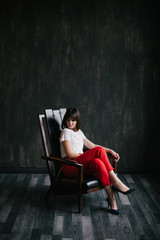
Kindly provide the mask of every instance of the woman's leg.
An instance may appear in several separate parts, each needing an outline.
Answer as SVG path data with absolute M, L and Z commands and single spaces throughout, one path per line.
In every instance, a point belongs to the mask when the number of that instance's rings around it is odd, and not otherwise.
M 109 160 L 108 156 L 105 149 L 103 147 L 99 146 L 91 150 L 94 152 L 96 158 L 99 158 L 104 164 L 108 172 L 108 174 L 111 170 L 115 170 L 114 169 L 111 164 Z
M 83 164 L 84 175 L 96 175 L 96 176 L 99 180 L 101 184 L 104 188 L 108 196 L 109 202 L 113 210 L 118 210 L 116 202 L 115 194 L 111 187 L 110 183 L 110 179 L 108 171 L 106 168 L 106 164 L 100 159 L 94 157 L 98 155 L 100 156 L 105 155 L 103 151 L 99 148 L 96 149 L 94 149 L 90 150 L 79 156 L 75 159 L 77 162 Z M 78 176 L 78 172 L 76 168 L 69 166 L 64 166 L 64 168 L 63 170 L 65 175 L 74 177 Z M 110 165 L 108 169 L 113 172 L 112 168 L 113 169 L 111 165 L 109 164 L 107 165 Z M 107 157 L 103 158 L 106 159 L 106 158 Z
M 108 171 L 111 184 L 123 192 L 125 192 L 129 190 L 129 188 L 124 184 L 122 182 L 117 176 L 114 172 L 113 170 L 114 170 L 109 161 L 108 157 L 104 148 L 102 147 L 97 147 L 94 149 L 98 152 L 96 152 L 96 156 L 101 159 L 101 161 L 105 164 L 107 171 Z
M 123 192 L 125 192 L 129 190 L 129 188 L 123 183 L 122 182 L 117 176 L 114 172 L 115 171 L 110 171 L 109 176 L 110 180 L 112 185 Z
M 101 184 L 104 188 L 108 196 L 109 202 L 111 206 L 112 210 L 118 210 L 116 202 L 115 194 L 111 187 L 110 182 L 109 174 L 104 163 L 100 160 L 101 159 L 96 158 L 91 161 L 90 161 L 88 165 L 85 169 L 84 174 L 87 175 L 95 175 L 99 180 Z
M 112 185 L 109 185 L 105 187 L 105 190 L 108 196 L 110 205 L 112 206 L 110 207 L 114 210 L 117 210 L 118 209 L 116 201 L 115 194 L 112 189 L 111 186 Z
M 92 175 L 92 174 L 97 176 L 101 183 L 104 187 L 108 185 L 110 185 L 110 180 L 115 187 L 119 187 L 121 185 L 121 187 L 125 187 L 124 186 L 120 184 L 121 182 L 118 178 L 114 173 L 113 171 L 114 169 L 110 163 L 108 157 L 104 148 L 102 147 L 97 147 L 87 151 L 74 159 L 76 161 L 81 164 L 83 164 L 83 170 L 85 175 Z M 65 165 L 64 164 L 63 170 L 64 174 L 69 177 L 74 177 L 78 176 L 78 170 L 77 168 Z
M 87 175 L 96 174 L 102 185 L 102 186 L 106 187 L 104 186 L 110 185 L 110 181 L 111 182 L 113 186 L 117 187 L 118 189 L 122 191 L 126 191 L 130 189 L 129 188 L 121 182 L 119 178 L 117 177 L 113 171 L 114 169 L 110 163 L 108 157 L 104 148 L 102 147 L 97 147 L 87 151 L 74 159 L 76 161 L 81 164 L 83 164 L 83 167 L 85 175 Z M 67 176 L 74 177 L 78 176 L 78 169 L 74 167 L 68 166 L 65 165 L 63 169 L 65 175 Z
M 86 170 L 92 161 L 96 158 L 100 159 L 102 163 L 104 163 L 106 169 L 108 173 L 112 170 L 114 170 L 114 169 L 110 163 L 107 155 L 104 149 L 105 148 L 100 147 L 96 147 L 96 148 L 91 149 L 85 152 L 74 159 L 77 163 L 83 164 L 83 169 L 85 174 Z M 78 170 L 75 168 L 70 166 L 64 165 L 63 170 L 63 171 L 66 176 L 70 176 L 74 177 L 78 176 Z
M 74 160 L 81 164 L 83 164 L 83 169 L 84 175 L 89 176 L 87 175 L 92 175 L 96 176 L 99 180 L 102 186 L 105 187 L 111 184 L 110 183 L 109 172 L 114 169 L 113 168 L 110 163 L 108 163 L 108 167 L 106 168 L 107 157 L 103 150 L 102 151 L 102 147 L 96 147 L 98 148 L 91 149 L 77 157 Z M 64 174 L 69 177 L 74 177 L 78 176 L 78 170 L 77 168 L 65 165 L 64 164 L 63 170 Z M 105 163 L 100 159 L 95 156 L 104 157 Z
M 84 169 L 84 175 L 88 176 L 89 175 L 96 176 L 99 180 L 102 186 L 105 187 L 109 185 L 110 185 L 110 181 L 109 174 L 104 164 L 100 159 L 96 158 L 95 158 L 91 160 Z

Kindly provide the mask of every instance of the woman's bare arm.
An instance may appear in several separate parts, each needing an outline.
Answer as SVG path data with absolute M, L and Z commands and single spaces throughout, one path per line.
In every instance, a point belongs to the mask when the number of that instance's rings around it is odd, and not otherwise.
M 72 151 L 72 149 L 71 145 L 70 140 L 66 140 L 62 142 L 64 148 L 65 154 L 66 152 L 66 157 L 70 158 L 68 159 L 73 159 L 77 157 L 78 156 L 80 155 L 75 153 Z

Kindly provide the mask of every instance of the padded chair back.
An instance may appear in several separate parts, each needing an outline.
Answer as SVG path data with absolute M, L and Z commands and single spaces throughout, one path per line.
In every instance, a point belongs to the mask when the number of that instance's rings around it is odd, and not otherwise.
M 62 129 L 61 126 L 64 115 L 66 111 L 66 109 L 64 108 L 59 110 L 46 109 L 44 114 L 39 115 L 39 121 L 41 130 L 42 140 L 44 148 L 45 154 L 47 156 L 61 157 L 60 148 L 60 144 L 59 140 Z M 47 164 L 49 164 L 48 166 L 50 174 L 50 178 L 52 178 L 52 163 L 48 161 Z M 57 172 L 59 168 L 59 164 L 56 164 L 54 161 L 54 165 L 56 172 Z
M 64 109 L 56 110 L 48 109 L 46 110 L 45 111 L 46 120 L 47 124 L 48 132 L 50 143 L 51 151 L 51 155 L 53 155 L 55 157 L 61 157 L 60 148 L 60 144 L 59 140 L 62 129 L 61 126 L 63 117 L 66 111 L 66 109 Z
M 51 155 L 55 157 L 61 157 L 60 148 L 60 144 L 59 140 L 62 129 L 61 127 L 62 123 L 63 117 L 66 111 L 66 109 L 62 109 L 58 110 L 47 109 L 46 111 L 45 109 L 45 114 L 46 118 L 47 126 L 49 138 L 51 151 Z M 54 163 L 55 171 L 58 172 L 60 167 L 60 164 L 55 162 Z

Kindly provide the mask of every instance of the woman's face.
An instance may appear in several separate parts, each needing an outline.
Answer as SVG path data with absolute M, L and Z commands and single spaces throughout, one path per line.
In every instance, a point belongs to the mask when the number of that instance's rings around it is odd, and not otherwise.
M 66 122 L 67 123 L 67 127 L 70 129 L 75 131 L 76 129 L 76 127 L 77 121 L 73 119 L 69 118 Z

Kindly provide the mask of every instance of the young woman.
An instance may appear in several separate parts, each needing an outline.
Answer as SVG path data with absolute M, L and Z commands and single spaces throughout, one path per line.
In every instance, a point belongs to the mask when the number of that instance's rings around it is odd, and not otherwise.
M 124 184 L 121 181 L 114 172 L 114 169 L 110 163 L 107 154 L 108 153 L 112 155 L 115 161 L 119 161 L 119 154 L 111 149 L 103 147 L 94 143 L 87 139 L 83 133 L 80 129 L 81 122 L 79 110 L 76 108 L 69 108 L 66 112 L 63 119 L 62 124 L 62 131 L 60 139 L 61 153 L 61 157 L 74 160 L 83 165 L 84 175 L 92 175 L 97 177 L 102 185 L 106 191 L 107 195 L 108 195 L 107 200 L 111 208 L 111 213 L 119 215 L 119 210 L 116 203 L 115 192 L 116 190 L 126 195 L 134 191 L 134 188 L 129 188 Z M 64 165 L 63 171 L 66 176 L 74 177 L 78 176 L 78 169 L 71 166 Z M 83 148 L 84 144 L 89 150 L 83 153 Z

